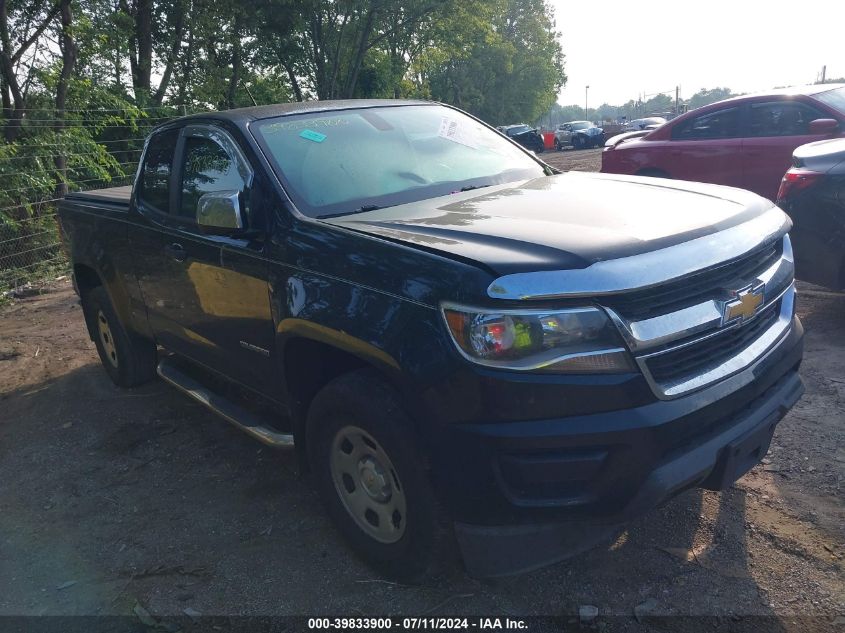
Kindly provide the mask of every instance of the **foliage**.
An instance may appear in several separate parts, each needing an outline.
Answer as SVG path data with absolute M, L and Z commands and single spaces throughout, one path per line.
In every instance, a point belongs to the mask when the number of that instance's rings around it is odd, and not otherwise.
M 430 52 L 420 64 L 419 75 L 423 80 L 420 90 L 428 88 L 433 98 L 457 105 L 493 124 L 507 124 L 534 120 L 554 102 L 556 95 L 567 79 L 563 70 L 563 55 L 559 42 L 559 34 L 554 31 L 552 11 L 544 0 L 498 0 L 492 3 L 463 3 L 461 18 L 447 22 L 440 27 L 449 35 L 442 39 L 449 44 Z
M 689 99 L 688 104 L 689 109 L 697 108 L 729 98 L 736 95 L 726 86 L 721 88 L 706 89 L 702 88 Z
M 187 112 L 309 99 L 423 97 L 454 103 L 496 124 L 534 119 L 551 104 L 565 79 L 561 49 L 546 0 L 256 0 L 246 5 L 241 0 L 0 0 L 0 286 L 61 258 L 55 231 L 55 201 L 68 191 L 127 183 L 135 170 L 145 135 L 157 124 Z

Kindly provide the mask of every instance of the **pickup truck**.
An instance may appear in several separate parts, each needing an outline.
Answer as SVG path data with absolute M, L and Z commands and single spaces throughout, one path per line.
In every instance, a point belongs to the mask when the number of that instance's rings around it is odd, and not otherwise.
M 469 572 L 483 577 L 519 572 L 557 561 L 613 534 L 626 522 L 690 488 L 726 489 L 765 455 L 777 423 L 801 396 L 802 327 L 796 316 L 789 218 L 769 201 L 741 189 L 638 177 L 556 171 L 494 129 L 452 107 L 426 101 L 352 101 L 263 106 L 183 117 L 155 128 L 147 139 L 134 187 L 69 194 L 58 209 L 87 326 L 109 378 L 126 388 L 160 377 L 263 443 L 293 450 L 314 481 L 334 523 L 356 552 L 384 574 L 410 582 L 435 577 L 459 551 Z

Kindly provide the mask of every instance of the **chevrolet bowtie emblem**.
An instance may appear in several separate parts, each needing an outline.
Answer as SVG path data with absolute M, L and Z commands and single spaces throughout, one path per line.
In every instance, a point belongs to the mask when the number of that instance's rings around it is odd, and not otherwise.
M 735 292 L 736 298 L 724 302 L 722 313 L 722 326 L 738 321 L 743 321 L 753 317 L 764 303 L 764 285 L 760 284 L 755 287 L 750 286 Z

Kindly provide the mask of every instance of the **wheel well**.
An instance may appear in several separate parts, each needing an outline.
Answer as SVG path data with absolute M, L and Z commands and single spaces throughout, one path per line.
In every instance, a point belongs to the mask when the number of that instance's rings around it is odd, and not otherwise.
M 80 296 L 81 297 L 87 292 L 94 288 L 102 285 L 102 281 L 96 271 L 89 267 L 81 264 L 76 264 L 73 271 L 75 283 Z
M 103 285 L 101 279 L 94 269 L 82 264 L 75 264 L 73 268 L 73 275 L 74 283 L 80 299 L 84 299 L 85 295 L 93 289 Z M 83 312 L 86 326 L 90 340 L 95 341 L 95 332 L 94 325 L 90 320 L 90 316 L 85 308 Z
M 335 378 L 343 374 L 369 365 L 359 357 L 322 342 L 304 338 L 297 338 L 285 344 L 284 363 L 287 392 L 295 414 L 304 419 L 313 398 L 325 385 Z

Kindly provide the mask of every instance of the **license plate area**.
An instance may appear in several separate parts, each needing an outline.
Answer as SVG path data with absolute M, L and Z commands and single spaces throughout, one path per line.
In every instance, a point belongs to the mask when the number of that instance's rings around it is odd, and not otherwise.
M 723 490 L 729 487 L 763 459 L 767 453 L 777 424 L 780 417 L 775 413 L 763 424 L 725 446 L 715 467 L 702 486 L 710 490 Z

